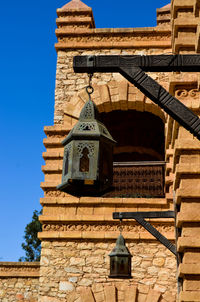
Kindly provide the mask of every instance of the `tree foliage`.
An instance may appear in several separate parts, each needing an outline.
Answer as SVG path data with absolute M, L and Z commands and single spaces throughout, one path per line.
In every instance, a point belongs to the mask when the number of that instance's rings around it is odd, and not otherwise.
M 41 213 L 41 210 L 39 213 L 36 209 L 33 213 L 32 220 L 31 222 L 27 224 L 24 232 L 25 234 L 24 236 L 25 242 L 21 245 L 23 249 L 25 252 L 25 257 L 21 257 L 20 256 L 19 261 L 29 261 L 27 262 L 39 261 L 40 259 L 41 247 L 41 243 L 39 239 L 37 237 L 37 233 L 41 231 L 42 229 L 42 227 L 40 221 L 39 222 L 38 217 Z

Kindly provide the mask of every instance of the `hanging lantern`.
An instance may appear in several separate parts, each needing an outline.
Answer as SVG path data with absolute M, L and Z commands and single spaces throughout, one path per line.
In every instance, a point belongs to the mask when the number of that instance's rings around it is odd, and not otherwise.
M 97 107 L 91 100 L 90 95 L 93 91 L 93 87 L 89 86 L 86 88 L 89 98 L 89 99 L 85 104 L 80 114 L 79 120 L 62 143 L 64 147 L 63 169 L 62 176 L 62 183 L 56 187 L 57 189 L 77 196 L 86 195 L 97 195 L 112 186 L 113 174 L 113 147 L 116 142 L 115 142 L 105 126 L 100 121 L 100 116 Z
M 128 278 L 132 278 L 131 273 L 131 260 L 132 256 L 129 251 L 125 244 L 125 240 L 121 233 L 117 239 L 115 248 L 112 251 L 109 255 L 110 257 L 110 273 L 109 278 L 121 278 L 123 279 Z

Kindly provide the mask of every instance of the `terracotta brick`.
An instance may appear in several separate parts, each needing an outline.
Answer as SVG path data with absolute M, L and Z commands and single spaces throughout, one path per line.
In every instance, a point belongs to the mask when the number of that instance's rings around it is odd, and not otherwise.
M 84 204 L 100 203 L 102 199 L 98 197 L 80 197 L 80 203 L 82 204 L 86 203 Z
M 187 264 L 191 263 L 192 264 L 198 263 L 196 264 L 200 263 L 200 251 L 199 249 L 195 249 L 191 252 L 190 252 L 186 250 L 183 257 L 183 263 Z
M 112 110 L 112 103 L 110 102 L 104 102 L 103 105 L 104 110 L 102 111 L 107 112 L 113 111 Z
M 123 198 L 103 198 L 103 200 L 104 202 L 110 204 L 108 203 L 112 203 L 121 204 L 119 203 L 123 204 L 122 203 Z
M 182 264 L 179 264 L 178 272 L 180 277 L 184 276 L 185 275 L 200 275 L 200 264 L 186 264 L 180 263 Z
M 99 89 L 100 97 L 103 103 L 106 103 L 111 101 L 110 98 L 109 90 L 107 85 L 99 85 Z
M 128 110 L 128 103 L 122 102 L 121 100 L 120 104 L 120 108 L 123 112 L 123 110 Z
M 138 289 L 140 293 L 143 293 L 148 294 L 149 290 L 150 290 L 150 286 L 148 285 L 142 284 L 138 284 Z
M 199 109 L 199 100 L 197 99 L 193 99 L 192 102 L 192 109 L 195 110 Z
M 105 207 L 99 206 L 95 206 L 94 209 L 94 215 L 95 215 L 110 214 L 108 213 L 113 214 L 111 213 L 115 212 L 115 207 L 109 207 L 111 206 Z
M 183 282 L 183 291 L 200 291 L 200 276 L 199 278 L 191 277 L 191 279 L 184 279 Z
M 123 234 L 124 238 L 131 240 L 132 239 L 133 240 L 134 239 L 138 239 L 142 237 L 142 235 L 141 234 L 137 232 L 138 233 L 134 232 L 129 232 L 131 231 L 127 232 L 123 231 Z
M 81 296 L 81 301 L 84 302 L 95 302 L 94 296 L 93 295 L 91 289 L 82 289 L 80 296 Z
M 189 227 L 188 224 L 185 228 L 185 224 L 183 224 L 182 231 L 182 236 L 185 237 L 196 237 L 196 238 L 199 236 L 200 232 L 200 226 L 196 226 L 196 224 L 192 223 Z
M 120 49 L 124 49 L 133 48 L 133 41 L 127 42 L 89 42 L 88 40 L 87 44 L 82 42 L 72 42 L 69 40 L 66 42 L 59 42 L 55 44 L 56 51 L 60 50 L 73 49 L 100 49 L 98 48 L 106 49 L 113 48 Z M 161 41 L 163 42 L 153 40 L 151 41 L 134 41 L 134 48 L 171 48 L 171 43 L 170 39 L 167 41 Z M 194 45 L 193 40 L 192 41 L 192 45 Z
M 105 237 L 105 232 L 99 232 L 101 231 L 93 232 L 95 231 L 91 232 L 87 232 L 85 231 L 83 232 L 82 233 L 81 238 L 86 239 L 104 239 Z
M 115 286 L 105 286 L 104 288 L 105 302 L 116 302 L 116 290 Z
M 136 301 L 137 297 L 137 287 L 133 286 L 128 286 L 126 287 L 125 288 L 125 292 L 124 301 L 129 302 L 136 302 L 137 300 Z
M 177 218 L 177 226 L 180 227 L 181 227 L 183 223 L 195 222 L 196 223 L 200 222 L 200 213 L 190 210 L 191 211 L 187 213 L 185 212 L 181 213 L 183 212 L 178 213 Z
M 177 245 L 177 249 L 179 252 L 183 252 L 184 250 L 189 248 L 193 249 L 193 248 L 197 249 L 195 248 L 200 248 L 200 238 L 186 237 L 179 237 L 178 240 Z
M 95 302 L 104 302 L 105 301 L 104 292 L 98 292 L 94 294 L 95 298 Z
M 147 302 L 146 299 L 147 295 L 146 294 L 138 293 L 137 302 Z
M 186 213 L 190 212 L 191 213 L 195 212 L 200 211 L 200 204 L 197 200 L 196 202 L 191 199 L 192 200 L 183 201 L 181 204 L 181 211 L 182 213 Z
M 175 295 L 173 295 L 169 292 L 168 291 L 162 295 L 164 299 L 164 301 L 171 302 L 175 302 L 176 300 L 176 299 Z
M 84 215 L 84 214 L 88 215 L 92 215 L 94 212 L 94 208 L 93 206 L 87 207 L 83 206 L 79 206 L 78 208 L 77 206 L 77 215 Z
M 123 81 L 119 83 L 118 90 L 119 96 L 119 100 L 123 102 L 123 101 L 126 102 L 127 102 L 128 92 L 128 83 L 127 81 Z
M 148 301 L 155 302 L 159 302 L 161 295 L 161 293 L 154 290 L 150 290 L 148 293 L 146 300 L 148 302 Z
M 200 300 L 200 292 L 194 292 L 196 291 L 192 292 L 191 292 L 184 291 L 180 292 L 179 298 L 179 302 L 199 302 Z
M 144 103 L 141 101 L 136 101 L 135 104 L 135 109 L 138 111 L 144 111 Z

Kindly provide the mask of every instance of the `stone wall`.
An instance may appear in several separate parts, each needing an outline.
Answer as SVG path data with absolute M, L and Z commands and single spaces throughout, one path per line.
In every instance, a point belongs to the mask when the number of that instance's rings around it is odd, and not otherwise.
M 38 301 L 39 277 L 39 273 L 40 267 L 39 263 L 15 262 L 0 262 L 0 302 L 14 302 L 19 301 L 34 302 Z
M 94 292 L 97 287 L 109 285 L 113 285 L 117 288 L 123 284 L 123 286 L 133 286 L 138 287 L 139 292 L 145 288 L 147 292 L 152 289 L 163 294 L 163 296 L 170 297 L 170 302 L 175 301 L 176 291 L 176 261 L 175 256 L 162 245 L 154 241 L 127 241 L 127 245 L 132 255 L 132 279 L 120 280 L 122 279 L 109 279 L 109 254 L 116 243 L 112 240 L 101 241 L 97 240 L 78 240 L 58 241 L 54 240 L 53 242 L 49 241 L 43 241 L 42 244 L 41 270 L 40 275 L 40 283 L 44 285 L 40 287 L 41 302 L 46 301 L 45 298 L 55 298 L 51 301 L 70 301 L 75 291 L 77 300 L 83 288 L 91 288 Z M 121 297 L 118 302 L 125 301 Z M 104 302 L 103 300 L 98 300 Z

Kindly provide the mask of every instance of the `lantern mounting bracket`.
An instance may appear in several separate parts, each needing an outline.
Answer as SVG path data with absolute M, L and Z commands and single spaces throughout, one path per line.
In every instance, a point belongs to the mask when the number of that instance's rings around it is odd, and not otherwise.
M 115 55 L 95 56 L 91 55 L 89 56 L 75 56 L 73 63 L 74 71 L 80 73 L 109 72 L 117 72 L 119 73 L 130 82 L 136 86 L 141 92 L 162 108 L 167 113 L 200 140 L 200 120 L 196 114 L 195 114 L 176 98 L 170 94 L 157 82 L 144 72 L 170 72 L 174 71 L 179 72 L 181 71 L 186 72 L 200 72 L 200 55 L 150 55 L 148 56 L 132 55 L 123 56 L 119 55 Z
M 141 225 L 151 234 L 167 248 L 175 255 L 177 256 L 177 253 L 175 245 L 171 243 L 168 239 L 159 232 L 156 228 L 152 226 L 150 222 L 147 221 L 143 218 L 174 218 L 175 220 L 175 212 L 173 211 L 154 211 L 150 212 L 113 212 L 113 219 L 120 219 L 121 221 L 124 219 L 134 219 Z

